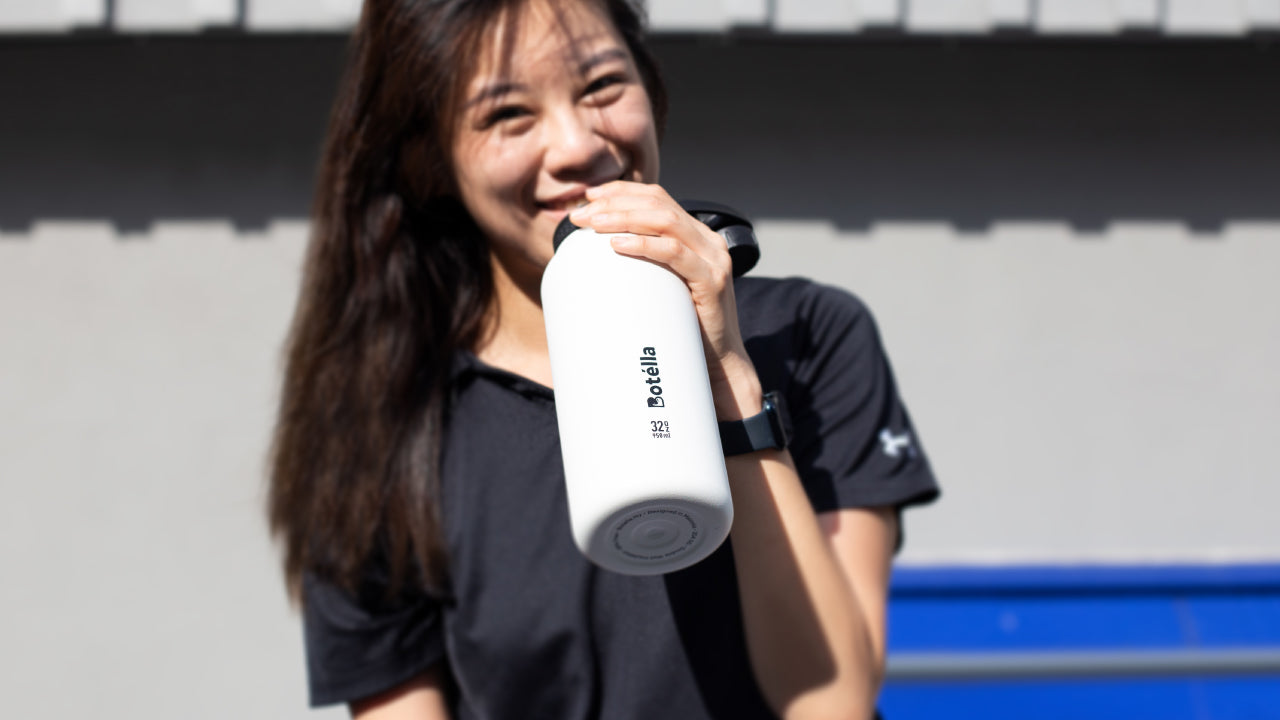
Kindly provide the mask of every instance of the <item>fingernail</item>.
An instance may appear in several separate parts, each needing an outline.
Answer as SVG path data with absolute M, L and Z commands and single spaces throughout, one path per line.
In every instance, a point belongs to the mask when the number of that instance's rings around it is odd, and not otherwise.
M 632 235 L 613 235 L 610 239 L 613 248 L 621 250 L 627 250 L 634 249 L 639 243 L 639 239 Z

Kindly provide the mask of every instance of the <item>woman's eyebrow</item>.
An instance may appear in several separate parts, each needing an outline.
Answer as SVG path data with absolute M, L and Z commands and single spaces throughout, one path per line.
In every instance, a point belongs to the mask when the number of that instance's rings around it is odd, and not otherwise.
M 484 86 L 465 103 L 464 108 L 469 108 L 486 101 L 498 98 L 509 93 L 528 89 L 525 84 L 507 81 L 497 81 Z M 578 69 L 581 74 L 587 74 L 598 65 L 617 60 L 626 61 L 628 57 L 627 52 L 621 48 L 613 47 L 598 52 L 582 60 L 579 64 Z
M 617 47 L 613 47 L 598 52 L 586 58 L 579 63 L 579 72 L 582 74 L 588 74 L 595 66 L 614 60 L 619 60 L 626 61 L 628 57 L 627 52 L 621 48 Z
M 527 89 L 525 85 L 519 83 L 509 82 L 496 82 L 485 86 L 468 100 L 464 105 L 464 109 L 470 108 L 485 101 L 495 99 L 512 92 L 523 90 Z

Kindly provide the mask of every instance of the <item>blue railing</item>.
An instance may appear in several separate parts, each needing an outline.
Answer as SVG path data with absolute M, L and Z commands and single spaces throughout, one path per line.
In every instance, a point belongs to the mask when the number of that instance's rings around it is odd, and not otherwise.
M 1280 564 L 1233 564 L 1229 565 L 945 567 L 901 569 L 895 572 L 890 607 L 890 674 L 881 702 L 887 720 L 958 718 L 1081 718 L 1255 720 L 1280 719 Z

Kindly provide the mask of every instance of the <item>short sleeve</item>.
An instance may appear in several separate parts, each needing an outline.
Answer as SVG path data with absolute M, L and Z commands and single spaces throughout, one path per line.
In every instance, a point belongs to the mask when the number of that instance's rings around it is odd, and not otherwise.
M 800 349 L 787 395 L 793 422 L 791 453 L 814 507 L 818 512 L 852 507 L 905 506 L 929 502 L 938 497 L 938 487 L 922 445 L 899 394 L 876 324 L 869 310 L 856 297 L 840 289 L 810 284 L 798 311 L 796 344 Z
M 303 583 L 303 610 L 310 702 L 313 707 L 356 700 L 390 689 L 411 679 L 444 657 L 441 608 L 438 602 L 424 593 L 402 593 L 394 600 L 385 597 L 385 585 L 375 581 L 366 582 L 357 592 L 352 593 L 309 574 Z

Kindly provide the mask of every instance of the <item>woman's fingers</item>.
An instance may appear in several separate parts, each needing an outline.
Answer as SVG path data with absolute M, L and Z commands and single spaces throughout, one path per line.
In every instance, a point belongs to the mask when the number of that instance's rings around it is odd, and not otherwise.
M 642 258 L 662 264 L 684 279 L 695 293 L 704 289 L 710 295 L 718 295 L 723 289 L 724 281 L 719 276 L 716 265 L 699 255 L 685 244 L 666 236 L 627 234 L 616 234 L 611 239 L 613 248 L 621 254 Z
M 629 249 L 617 248 L 629 255 L 637 255 L 672 266 L 672 270 L 692 281 L 703 274 L 689 264 L 693 258 L 688 255 L 688 250 L 718 270 L 731 267 L 724 239 L 688 214 L 658 186 L 624 182 L 615 182 L 593 189 L 588 194 L 589 204 L 575 210 L 570 217 L 578 225 L 588 227 L 600 233 L 624 233 L 670 240 L 675 242 L 628 243 Z
M 723 238 L 687 213 L 660 186 L 623 182 L 614 182 L 591 190 L 588 194 L 589 204 L 574 211 L 570 217 L 576 224 L 613 236 L 611 242 L 616 252 L 661 264 L 683 279 L 689 289 L 709 344 L 708 349 L 719 356 L 737 351 L 741 343 L 737 330 L 736 307 L 732 290 L 732 262 Z
M 723 241 L 719 236 L 685 213 L 677 205 L 670 208 L 622 210 L 616 208 L 582 218 L 587 226 L 598 232 L 613 235 L 613 248 L 622 254 L 642 258 L 665 265 L 686 281 L 696 296 L 702 294 L 718 296 L 730 280 L 732 264 Z

